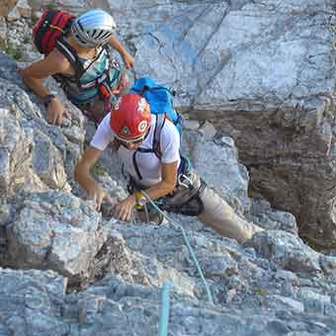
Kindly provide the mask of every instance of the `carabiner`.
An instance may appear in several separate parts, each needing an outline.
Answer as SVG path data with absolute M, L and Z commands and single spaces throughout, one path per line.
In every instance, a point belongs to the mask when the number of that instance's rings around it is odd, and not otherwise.
M 177 179 L 178 185 L 184 186 L 187 189 L 193 186 L 193 184 L 191 178 L 190 178 L 184 174 L 179 174 Z M 187 183 L 185 183 L 182 179 L 187 181 Z

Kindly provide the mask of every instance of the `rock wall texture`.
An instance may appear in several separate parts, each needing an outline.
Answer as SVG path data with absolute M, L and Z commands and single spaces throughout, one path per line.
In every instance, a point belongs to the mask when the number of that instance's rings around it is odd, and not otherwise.
M 336 335 L 336 258 L 333 251 L 325 255 L 309 247 L 298 233 L 320 247 L 333 248 L 335 244 L 335 227 L 333 211 L 335 165 L 334 122 L 334 28 L 336 3 L 327 0 L 211 1 L 121 1 L 48 1 L 27 3 L 21 0 L 14 3 L 6 2 L 6 11 L 0 19 L 0 39 L 4 52 L 0 52 L 0 335 L 64 335 L 87 336 L 96 335 L 145 336 L 159 334 L 162 285 L 168 281 L 172 286 L 170 296 L 169 335 L 231 336 L 272 335 Z M 47 124 L 45 108 L 24 85 L 17 73 L 17 68 L 41 57 L 31 45 L 31 25 L 44 7 L 56 6 L 79 13 L 95 5 L 110 10 L 118 24 L 120 37 L 136 57 L 136 75 L 148 74 L 177 89 L 177 104 L 188 118 L 182 147 L 205 180 L 233 206 L 239 215 L 262 226 L 266 230 L 242 245 L 231 239 L 221 237 L 192 217 L 173 215 L 160 226 L 149 223 L 124 223 L 97 212 L 73 179 L 73 168 L 95 129 L 65 97 L 53 80 L 47 82 L 48 87 L 63 99 L 72 116 L 62 127 Z M 108 150 L 92 173 L 114 198 L 125 197 L 125 181 L 120 173 L 117 160 Z M 209 296 L 188 248 L 185 236 L 193 249 L 207 282 L 213 303 L 209 303 Z
M 148 2 L 130 1 L 126 9 L 123 1 L 114 1 L 109 2 L 125 38 L 136 55 L 138 73 L 143 74 L 152 74 L 164 82 L 178 89 L 181 106 L 195 119 L 212 121 L 220 131 L 232 137 L 238 148 L 240 160 L 248 167 L 251 175 L 251 189 L 263 195 L 276 207 L 290 211 L 296 216 L 302 236 L 319 246 L 330 247 L 335 246 L 336 228 L 334 209 L 335 189 L 335 109 L 334 105 L 335 73 L 335 2 L 326 0 L 262 1 L 220 1 L 206 2 L 192 1 Z

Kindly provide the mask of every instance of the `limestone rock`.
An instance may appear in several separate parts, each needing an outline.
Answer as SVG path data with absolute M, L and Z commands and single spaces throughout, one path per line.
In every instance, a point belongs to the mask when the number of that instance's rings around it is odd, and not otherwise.
M 291 213 L 272 209 L 270 203 L 262 199 L 254 198 L 252 201 L 250 216 L 251 220 L 254 223 L 266 229 L 271 230 L 282 230 L 287 231 L 294 234 L 298 234 L 298 230 L 296 220 L 294 216 Z
M 67 280 L 51 271 L 43 272 L 33 270 L 27 271 L 17 271 L 6 269 L 0 269 L 0 291 L 1 299 L 0 309 L 2 317 L 0 324 L 0 332 L 5 335 L 16 333 L 24 335 L 32 334 L 39 335 L 63 335 L 69 332 L 70 328 L 61 318 L 61 304 L 64 299 Z
M 293 235 L 282 231 L 271 231 L 269 232 L 264 232 L 256 234 L 247 244 L 247 245 L 255 248 L 257 252 L 264 256 L 266 258 L 271 260 L 285 270 L 294 271 L 298 273 L 305 272 L 313 275 L 317 275 L 322 271 L 319 260 L 319 254 L 307 246 L 300 240 Z
M 215 188 L 233 207 L 242 213 L 249 211 L 250 201 L 247 195 L 247 191 L 249 176 L 246 168 L 239 164 L 237 151 L 231 138 L 225 137 L 216 140 L 215 142 L 197 134 L 197 132 L 191 132 L 183 135 L 185 142 L 185 148 L 183 152 L 187 154 L 191 159 L 192 164 L 195 169 L 204 179 L 210 186 Z
M 20 267 L 49 268 L 69 276 L 80 276 L 84 279 L 89 276 L 90 264 L 104 241 L 104 237 L 99 234 L 98 229 L 100 217 L 97 213 L 78 199 L 70 195 L 53 192 L 49 193 L 31 194 L 29 199 L 23 200 L 21 205 L 16 204 L 17 212 L 10 225 L 7 226 L 7 231 L 9 243 L 8 247 L 11 263 Z
M 8 13 L 7 18 L 7 19 L 9 22 L 19 20 L 21 18 L 21 14 L 18 8 L 16 7 L 15 7 Z
M 196 120 L 192 120 L 186 119 L 184 122 L 184 127 L 189 130 L 196 130 L 200 127 L 200 123 Z
M 207 121 L 205 121 L 201 126 L 198 131 L 207 139 L 211 139 L 214 138 L 217 132 L 215 128 L 212 124 Z
M 131 1 L 126 9 L 122 0 L 110 1 L 110 5 L 122 35 L 136 56 L 138 75 L 149 74 L 159 81 L 177 89 L 177 106 L 187 111 L 192 118 L 199 120 L 209 120 L 218 131 L 233 138 L 239 152 L 239 159 L 248 167 L 251 178 L 251 190 L 262 194 L 274 207 L 293 213 L 298 221 L 300 233 L 315 244 L 331 248 L 336 242 L 334 207 L 335 199 L 333 184 L 336 174 L 334 162 L 336 153 L 335 146 L 335 74 L 334 69 L 335 13 L 333 1 L 327 0 L 269 1 L 265 4 L 253 1 L 216 1 L 211 8 L 207 2 L 185 1 L 160 2 L 146 6 L 141 2 Z
M 63 159 L 60 154 L 56 147 L 52 144 L 49 138 L 41 132 L 36 131 L 34 135 L 34 144 L 32 148 L 32 167 L 36 173 L 47 186 L 55 190 L 70 191 L 70 187 L 67 181 L 67 176 L 64 169 L 64 164 Z
M 14 8 L 17 1 L 18 0 L 3 0 L 1 1 L 0 2 L 0 16 L 5 17 L 7 16 L 10 11 Z
M 0 45 L 2 48 L 7 46 L 7 26 L 5 18 L 0 16 Z
M 59 96 L 73 116 L 62 128 L 46 123 L 46 111 L 37 98 L 26 89 L 17 73 L 14 61 L 0 53 L 0 265 L 17 269 L 0 269 L 0 335 L 107 335 L 153 335 L 159 332 L 161 286 L 168 280 L 172 285 L 169 330 L 170 335 L 230 336 L 271 335 L 333 335 L 336 328 L 336 258 L 313 251 L 297 235 L 296 218 L 300 227 L 300 234 L 308 232 L 302 223 L 308 223 L 312 234 L 333 241 L 333 226 L 330 222 L 333 195 L 334 115 L 333 99 L 329 94 L 335 86 L 330 44 L 333 32 L 327 25 L 335 21 L 333 4 L 328 0 L 269 1 L 263 4 L 250 0 L 202 2 L 198 1 L 140 2 L 113 0 L 110 11 L 117 21 L 120 35 L 136 58 L 137 75 L 149 74 L 161 82 L 177 89 L 179 107 L 200 120 L 209 120 L 219 132 L 214 138 L 206 139 L 210 132 L 184 131 L 184 153 L 190 155 L 197 171 L 228 200 L 241 215 L 263 226 L 266 230 L 242 245 L 205 227 L 195 218 L 172 214 L 160 226 L 137 222 L 127 223 L 112 219 L 107 210 L 103 217 L 93 209 L 94 201 L 86 202 L 74 196 L 83 194 L 72 176 L 74 167 L 95 129 L 92 124 L 85 129 L 86 120 L 78 109 L 70 105 L 53 79 L 47 81 L 48 89 Z M 108 148 L 92 172 L 102 186 L 117 200 L 127 196 L 118 161 Z M 22 17 L 8 24 L 8 38 L 20 45 L 28 33 L 27 19 Z M 76 13 L 99 4 L 81 0 L 64 2 L 64 8 L 73 8 Z M 190 251 L 191 246 L 208 284 L 213 304 L 209 304 L 209 296 Z M 58 191 L 65 180 L 72 188 L 71 193 Z M 38 11 L 51 1 L 40 2 Z M 24 47 L 23 58 L 31 49 Z M 284 211 L 290 208 L 296 216 Z M 23 271 L 18 268 L 41 269 Z
M 31 17 L 31 13 L 32 11 L 30 6 L 27 1 L 28 0 L 18 0 L 17 4 L 16 5 L 17 8 L 20 13 L 21 16 L 26 18 L 30 18 Z
M 0 109 L 1 116 L 0 129 L 0 158 L 0 175 L 1 193 L 2 197 L 8 196 L 20 188 L 26 183 L 36 190 L 41 190 L 41 182 L 35 178 L 34 173 L 31 169 L 31 155 L 32 139 L 29 133 L 24 130 L 9 109 Z

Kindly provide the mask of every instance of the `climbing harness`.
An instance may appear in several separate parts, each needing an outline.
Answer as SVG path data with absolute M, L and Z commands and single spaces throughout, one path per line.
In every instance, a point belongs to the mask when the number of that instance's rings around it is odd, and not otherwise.
M 186 189 L 191 188 L 189 187 L 193 185 L 192 181 L 190 177 L 184 174 L 179 174 L 177 178 L 178 184 L 180 186 L 182 186 L 186 188 Z

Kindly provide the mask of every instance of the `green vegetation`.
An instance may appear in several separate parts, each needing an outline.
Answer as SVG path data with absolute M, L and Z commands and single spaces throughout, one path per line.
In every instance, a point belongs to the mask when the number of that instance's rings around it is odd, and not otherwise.
M 103 176 L 108 175 L 108 174 L 105 168 L 98 162 L 97 162 L 95 166 L 94 166 L 92 170 L 92 174 L 96 176 Z
M 33 26 L 36 26 L 34 25 L 38 22 L 39 18 L 34 12 L 31 17 L 31 21 Z
M 4 51 L 5 51 L 7 47 L 6 43 L 7 42 L 1 39 L 0 40 L 0 49 Z
M 268 291 L 266 289 L 260 288 L 258 289 L 256 289 L 255 293 L 256 295 L 264 297 L 268 295 Z
M 23 40 L 23 43 L 26 44 L 30 43 L 31 41 L 31 37 L 26 35 Z
M 48 10 L 56 10 L 57 8 L 57 4 L 53 3 L 50 3 L 46 6 Z
M 6 44 L 6 42 L 4 41 L 0 41 L 0 49 L 2 50 L 9 56 L 16 60 L 21 60 L 23 55 L 21 50 L 11 44 Z
M 21 59 L 23 55 L 21 50 L 14 47 L 13 45 L 9 44 L 4 49 L 5 53 L 11 57 L 16 60 L 20 60 Z

